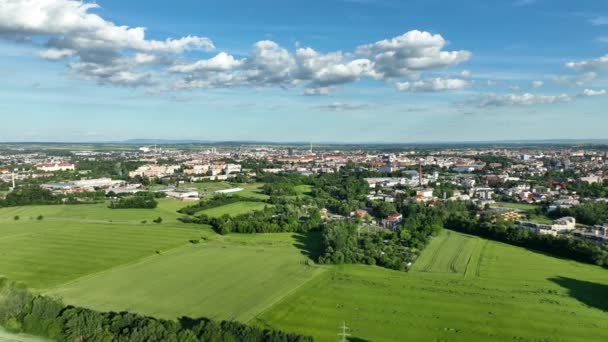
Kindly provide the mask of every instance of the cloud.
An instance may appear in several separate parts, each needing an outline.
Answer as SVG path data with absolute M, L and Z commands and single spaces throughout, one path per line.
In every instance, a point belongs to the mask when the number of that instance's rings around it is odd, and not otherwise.
M 581 95 L 585 97 L 604 96 L 608 94 L 608 92 L 606 89 L 596 90 L 589 89 L 585 89 Z
M 400 82 L 396 83 L 396 87 L 399 91 L 404 92 L 437 92 L 455 90 L 461 90 L 467 87 L 470 84 L 464 80 L 460 79 L 453 79 L 435 78 L 430 79 L 422 80 L 412 82 Z
M 464 78 L 469 78 L 473 75 L 472 74 L 470 70 L 463 70 L 460 74 L 461 77 Z
M 193 63 L 189 64 L 178 64 L 171 67 L 169 71 L 176 72 L 184 73 L 203 72 L 210 72 L 227 71 L 235 68 L 242 64 L 242 61 L 236 60 L 233 56 L 228 54 L 224 52 L 221 52 L 212 58 L 204 60 L 199 60 Z
M 594 72 L 589 72 L 579 75 L 572 75 L 568 76 L 564 75 L 554 77 L 554 81 L 561 84 L 569 84 L 578 86 L 582 86 L 597 79 L 598 75 Z
M 539 89 L 537 88 L 542 88 L 544 86 L 544 82 L 543 81 L 535 80 L 536 81 L 532 81 L 531 86 L 534 88 Z
M 541 104 L 550 104 L 564 102 L 570 102 L 573 98 L 567 94 L 553 95 L 543 95 L 527 93 L 522 94 L 506 94 L 504 95 L 488 94 L 483 95 L 475 99 L 469 101 L 466 103 L 480 108 L 495 107 L 520 106 L 525 106 Z
M 589 19 L 589 21 L 592 25 L 599 26 L 604 25 L 608 25 L 608 17 L 604 16 L 598 16 L 600 17 L 596 17 Z
M 431 71 L 459 63 L 463 58 L 471 55 L 467 52 L 452 52 L 440 51 L 447 42 L 439 35 L 433 35 L 427 32 L 411 31 L 401 36 L 358 47 L 354 53 L 344 53 L 340 51 L 322 53 L 310 47 L 299 47 L 293 53 L 273 41 L 266 40 L 255 43 L 252 52 L 242 59 L 238 60 L 223 52 L 208 60 L 201 60 L 188 64 L 176 64 L 169 69 L 173 72 L 187 74 L 178 85 L 181 89 L 199 87 L 204 88 L 250 86 L 276 86 L 286 88 L 304 85 L 303 95 L 327 95 L 337 86 L 356 82 L 363 78 L 390 81 L 400 75 L 417 76 L 424 72 Z M 455 89 L 465 81 L 437 79 L 433 86 L 437 91 Z M 393 70 L 389 70 L 387 55 L 392 53 Z M 422 91 L 423 85 L 416 82 L 412 87 Z
M 122 86 L 146 86 L 157 85 L 159 89 L 172 90 L 204 88 L 251 87 L 272 87 L 287 88 L 300 87 L 304 95 L 327 95 L 336 87 L 368 78 L 393 83 L 407 80 L 416 91 L 457 89 L 464 82 L 438 78 L 434 81 L 415 81 L 425 73 L 451 67 L 471 59 L 471 52 L 464 50 L 446 51 L 448 43 L 441 35 L 417 30 L 406 32 L 398 36 L 358 46 L 351 52 L 333 51 L 321 52 L 309 47 L 300 47 L 290 50 L 271 40 L 262 40 L 255 43 L 250 54 L 237 57 L 226 51 L 220 51 L 213 56 L 191 60 L 188 51 L 210 52 L 216 48 L 208 37 L 188 35 L 176 38 L 150 39 L 146 37 L 146 28 L 115 24 L 96 13 L 100 5 L 76 0 L 0 0 L 0 36 L 45 47 L 36 54 L 45 60 L 64 60 L 71 75 L 104 84 L 114 84 Z M 470 72 L 465 70 L 461 76 L 469 78 Z
M 318 87 L 316 88 L 306 88 L 303 93 L 303 95 L 308 96 L 317 96 L 328 95 L 332 92 L 330 87 Z
M 353 111 L 366 109 L 370 107 L 368 104 L 349 104 L 338 102 L 334 102 L 334 103 L 323 105 L 315 106 L 314 108 L 321 110 L 338 111 L 336 112 L 349 111 Z
M 104 75 L 99 79 L 95 79 L 100 83 L 111 83 L 116 81 L 118 85 L 138 85 L 149 84 L 148 77 L 134 70 L 138 65 L 152 63 L 162 60 L 158 55 L 178 55 L 190 50 L 210 50 L 214 48 L 213 43 L 208 38 L 188 35 L 180 38 L 168 38 L 164 40 L 150 40 L 145 37 L 145 28 L 137 27 L 119 26 L 90 11 L 100 8 L 97 4 L 71 0 L 0 0 L 0 36 L 18 37 L 22 41 L 32 41 L 33 36 L 38 38 L 36 42 L 43 40 L 47 49 L 38 53 L 40 57 L 48 60 L 73 59 L 68 65 L 73 74 L 78 74 L 87 79 L 94 79 L 99 75 Z M 136 55 L 130 63 L 125 62 L 134 54 Z M 116 75 L 107 75 L 113 71 Z
M 413 30 L 396 37 L 375 42 L 375 43 L 360 46 L 354 51 L 357 55 L 368 58 L 374 63 L 374 68 L 377 74 L 386 79 L 402 77 L 416 77 L 422 72 L 443 68 L 461 63 L 470 59 L 472 55 L 469 51 L 464 50 L 454 51 L 442 51 L 447 43 L 441 35 L 415 30 Z
M 595 71 L 604 69 L 608 69 L 608 55 L 604 55 L 595 59 L 568 62 L 566 65 L 568 68 L 581 71 Z
M 65 49 L 49 48 L 49 49 L 39 52 L 38 55 L 40 57 L 49 60 L 57 60 L 74 55 L 76 51 L 69 49 Z

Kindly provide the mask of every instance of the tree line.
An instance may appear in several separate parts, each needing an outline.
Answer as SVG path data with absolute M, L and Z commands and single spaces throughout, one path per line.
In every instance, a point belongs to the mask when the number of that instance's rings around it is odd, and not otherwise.
M 239 202 L 243 201 L 252 202 L 264 202 L 266 201 L 258 198 L 248 197 L 243 197 L 236 195 L 229 196 L 222 194 L 218 194 L 208 200 L 204 200 L 200 201 L 195 204 L 188 206 L 178 210 L 178 213 L 193 215 L 201 211 L 230 204 Z
M 581 262 L 599 265 L 608 268 L 608 247 L 605 245 L 600 245 L 590 242 L 566 236 L 538 235 L 525 229 L 518 227 L 511 221 L 504 220 L 499 216 L 486 213 L 478 216 L 472 211 L 463 211 L 451 214 L 445 223 L 445 227 L 456 231 L 479 236 L 485 238 L 503 242 L 537 251 L 544 252 L 556 256 L 576 260 Z
M 271 206 L 267 206 L 263 209 L 235 216 L 231 216 L 227 214 L 219 217 L 210 217 L 206 215 L 201 215 L 196 217 L 186 216 L 178 219 L 185 223 L 194 223 L 211 225 L 216 232 L 223 235 L 231 233 L 268 233 L 291 232 L 302 232 L 318 228 L 321 222 L 321 218 L 317 208 L 310 208 L 309 213 L 305 214 L 300 212 L 293 203 L 284 203 Z
M 126 197 L 122 197 L 117 200 L 111 201 L 108 208 L 115 209 L 135 209 L 133 208 L 142 209 L 153 209 L 157 207 L 158 203 L 155 198 L 156 197 L 154 193 L 142 192 L 143 193 L 138 193 L 133 196 Z
M 263 329 L 232 321 L 217 321 L 204 318 L 195 319 L 183 317 L 175 321 L 154 318 L 127 312 L 100 312 L 84 308 L 65 305 L 58 300 L 48 297 L 34 294 L 22 285 L 4 278 L 0 278 L 0 324 L 11 332 L 17 333 L 22 332 L 61 341 L 176 341 L 194 342 L 199 341 L 250 341 L 273 342 L 304 342 L 313 341 L 311 337 L 269 329 Z

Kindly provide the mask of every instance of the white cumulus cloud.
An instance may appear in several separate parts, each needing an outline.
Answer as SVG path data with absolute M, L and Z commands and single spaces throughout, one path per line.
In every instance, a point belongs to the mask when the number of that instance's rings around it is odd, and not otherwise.
M 437 92 L 455 90 L 461 90 L 467 87 L 469 84 L 466 80 L 459 79 L 430 78 L 432 79 L 421 80 L 412 82 L 397 82 L 396 87 L 399 91 L 404 92 Z

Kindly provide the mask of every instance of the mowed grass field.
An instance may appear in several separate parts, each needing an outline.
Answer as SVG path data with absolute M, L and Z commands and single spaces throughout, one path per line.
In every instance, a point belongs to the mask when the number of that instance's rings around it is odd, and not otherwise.
M 304 257 L 297 246 L 298 240 L 294 234 L 261 235 L 217 237 L 198 244 L 192 244 L 121 267 L 80 279 L 49 292 L 53 296 L 62 298 L 65 302 L 101 310 L 126 310 L 171 319 L 184 315 L 192 317 L 205 317 L 245 321 L 249 320 L 325 270 L 316 266 L 304 265 Z
M 253 211 L 260 210 L 267 206 L 271 206 L 270 204 L 259 202 L 243 201 L 229 204 L 201 211 L 196 214 L 205 214 L 210 217 L 219 217 L 227 214 L 231 216 L 235 216 Z
M 424 252 L 413 265 L 412 272 L 449 273 L 463 274 L 467 271 L 476 271 L 477 264 L 469 267 L 472 257 L 474 264 L 479 258 L 479 250 L 483 240 L 476 237 L 445 230 L 443 233 L 434 238 L 432 242 Z
M 157 209 L 109 209 L 104 204 L 86 205 L 78 205 L 34 206 L 0 209 L 0 274 L 12 279 L 24 282 L 30 287 L 40 290 L 50 288 L 82 276 L 154 255 L 158 251 L 163 251 L 187 244 L 188 240 L 215 235 L 208 227 L 199 225 L 187 225 L 176 221 L 178 214 L 174 212 L 184 204 L 180 202 L 166 199 L 161 201 Z M 150 221 L 159 216 L 163 217 L 163 223 L 155 224 Z M 20 215 L 20 220 L 14 220 L 14 215 Z M 45 216 L 42 220 L 35 219 L 39 215 Z M 147 220 L 148 224 L 141 224 L 142 220 Z
M 158 200 L 159 204 L 157 208 L 153 209 L 112 209 L 108 208 L 108 202 L 93 204 L 69 205 L 47 205 L 0 208 L 0 227 L 10 224 L 35 220 L 39 215 L 43 215 L 44 220 L 66 222 L 71 221 L 81 223 L 116 223 L 125 224 L 134 223 L 139 224 L 143 219 L 149 222 L 158 217 L 162 217 L 164 222 L 177 222 L 177 217 L 183 216 L 176 211 L 189 204 L 173 199 L 165 198 Z M 14 216 L 20 216 L 20 221 L 14 221 Z
M 601 268 L 546 256 L 520 248 L 448 231 L 434 239 L 411 272 L 405 273 L 361 265 L 333 266 L 254 320 L 255 324 L 313 335 L 319 341 L 336 341 L 339 326 L 345 321 L 354 340 L 362 341 L 608 341 L 608 272 Z

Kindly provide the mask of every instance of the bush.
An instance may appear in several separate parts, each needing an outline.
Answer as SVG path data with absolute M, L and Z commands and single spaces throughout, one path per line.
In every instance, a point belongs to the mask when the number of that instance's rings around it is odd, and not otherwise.
M 42 220 L 43 219 L 43 215 L 39 215 L 37 218 L 37 220 Z
M 21 216 L 17 215 L 15 216 L 14 217 L 15 222 L 16 221 L 20 219 L 20 217 Z
M 141 222 L 142 224 L 146 224 L 147 222 L 147 220 L 142 220 Z
M 152 221 L 157 224 L 158 224 L 162 223 L 163 219 L 160 217 L 157 218 Z
M 140 195 L 136 196 L 121 198 L 117 201 L 111 202 L 109 208 L 114 209 L 130 209 L 134 208 L 149 209 L 153 209 L 157 207 L 158 203 L 155 199 L 153 195 Z

